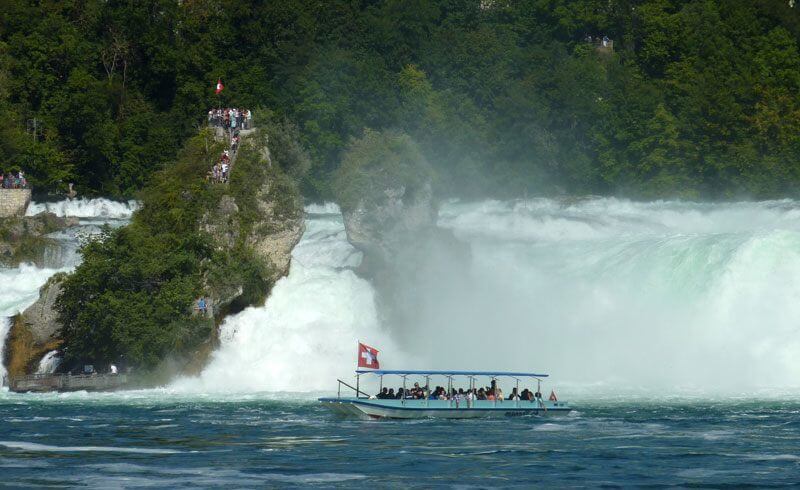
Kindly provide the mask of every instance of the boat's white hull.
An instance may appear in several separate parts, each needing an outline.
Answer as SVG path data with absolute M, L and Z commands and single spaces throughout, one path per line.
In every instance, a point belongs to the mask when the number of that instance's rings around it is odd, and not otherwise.
M 410 400 L 406 401 L 341 398 L 320 398 L 323 405 L 340 414 L 368 418 L 414 419 L 427 418 L 437 418 L 460 419 L 474 418 L 561 415 L 569 413 L 571 409 L 566 403 L 538 402 L 517 402 L 509 401 L 496 403 L 483 401 L 479 402 L 474 402 L 468 406 L 463 403 L 456 407 L 454 403 L 442 402 L 430 403 L 424 400 Z

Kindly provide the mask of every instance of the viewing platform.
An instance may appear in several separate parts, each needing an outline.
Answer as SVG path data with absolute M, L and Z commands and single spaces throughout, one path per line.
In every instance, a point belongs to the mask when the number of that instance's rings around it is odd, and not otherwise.
M 25 215 L 27 208 L 31 201 L 31 188 L 12 189 L 0 188 L 0 218 L 5 218 Z
M 21 376 L 12 376 L 9 380 L 9 389 L 14 392 L 93 391 L 109 391 L 121 388 L 127 384 L 127 376 L 123 374 L 95 374 L 77 375 L 63 374 L 59 375 L 47 374 L 36 374 Z

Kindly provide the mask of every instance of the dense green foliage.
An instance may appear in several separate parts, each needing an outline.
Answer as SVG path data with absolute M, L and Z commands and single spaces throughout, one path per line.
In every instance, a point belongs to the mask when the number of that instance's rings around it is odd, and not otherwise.
M 351 210 L 361 202 L 368 204 L 380 204 L 386 199 L 385 190 L 403 188 L 407 197 L 412 195 L 433 179 L 433 172 L 418 147 L 408 135 L 391 131 L 378 132 L 367 130 L 362 138 L 354 139 L 343 154 L 341 166 L 334 177 L 334 194 L 342 209 Z
M 66 280 L 57 304 L 63 329 L 66 366 L 79 361 L 90 361 L 99 365 L 120 361 L 135 366 L 153 367 L 168 353 L 179 353 L 195 348 L 210 337 L 213 321 L 192 315 L 192 303 L 202 290 L 203 259 L 214 255 L 209 238 L 199 231 L 197 223 L 204 211 L 214 206 L 219 196 L 218 189 L 205 183 L 204 177 L 221 147 L 209 143 L 207 133 L 189 141 L 175 164 L 157 174 L 144 194 L 143 209 L 136 213 L 130 225 L 116 230 L 107 229 L 103 236 L 86 244 L 82 249 L 83 262 Z
M 302 210 L 297 182 L 305 175 L 298 169 L 306 165 L 309 158 L 296 139 L 298 130 L 288 122 L 265 117 L 261 120 L 264 127 L 242 141 L 228 185 L 207 181 L 207 173 L 221 153 L 223 145 L 215 141 L 209 129 L 188 140 L 174 163 L 157 172 L 141 192 L 142 209 L 136 212 L 128 226 L 114 230 L 106 229 L 100 237 L 86 243 L 82 249 L 83 261 L 65 280 L 57 303 L 64 341 L 65 370 L 87 362 L 103 367 L 115 362 L 152 372 L 167 362 L 176 370 L 198 359 L 197 352 L 209 352 L 215 336 L 215 322 L 230 309 L 238 309 L 263 301 L 276 277 L 272 265 L 253 251 L 253 241 L 273 231 L 264 228 L 263 206 L 272 206 L 274 220 L 295 219 Z M 198 313 L 194 308 L 200 296 L 209 298 L 209 306 L 214 308 L 215 319 Z M 268 141 L 282 141 L 291 151 L 279 151 L 268 161 L 264 150 Z
M 746 195 L 761 197 L 794 194 L 800 179 L 800 15 L 786 0 L 727 2 L 720 0 L 560 0 L 480 1 L 427 0 L 254 2 L 242 0 L 81 0 L 51 1 L 5 0 L 0 25 L 0 160 L 4 166 L 24 166 L 34 185 L 50 189 L 74 179 L 82 192 L 127 195 L 140 188 L 175 153 L 212 104 L 267 107 L 296 122 L 312 160 L 303 189 L 313 197 L 331 197 L 330 178 L 351 138 L 360 138 L 365 128 L 402 130 L 417 142 L 423 155 L 436 168 L 440 192 L 465 195 L 514 195 L 555 191 L 720 197 Z M 615 50 L 598 50 L 584 39 L 608 34 Z M 35 141 L 28 123 L 35 117 L 45 128 Z M 211 88 L 219 76 L 227 86 L 218 101 Z

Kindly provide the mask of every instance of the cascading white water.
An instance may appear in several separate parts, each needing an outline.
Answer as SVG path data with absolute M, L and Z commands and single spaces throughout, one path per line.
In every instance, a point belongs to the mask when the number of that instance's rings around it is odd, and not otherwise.
M 54 350 L 49 352 L 40 360 L 39 365 L 37 369 L 36 374 L 49 374 L 54 373 L 60 364 L 62 359 L 58 355 L 58 350 Z
M 138 201 L 132 200 L 125 202 L 114 201 L 103 198 L 65 200 L 54 202 L 39 203 L 33 202 L 28 207 L 26 215 L 32 216 L 46 211 L 62 217 L 68 217 L 102 219 L 129 219 L 133 212 L 137 210 L 140 205 Z
M 306 235 L 297 247 L 290 275 L 279 282 L 265 307 L 252 308 L 225 321 L 223 345 L 199 379 L 181 380 L 176 386 L 187 390 L 220 391 L 330 389 L 333 378 L 351 373 L 355 360 L 354 343 L 357 336 L 380 348 L 385 368 L 548 370 L 561 386 L 652 391 L 680 389 L 731 392 L 767 386 L 786 389 L 799 385 L 800 366 L 800 204 L 793 201 L 720 204 L 669 202 L 637 203 L 613 198 L 564 201 L 542 199 L 510 202 L 450 203 L 441 208 L 439 223 L 469 245 L 471 257 L 464 262 L 435 256 L 419 257 L 412 280 L 400 278 L 394 287 L 412 291 L 416 302 L 405 325 L 379 325 L 372 286 L 347 269 L 359 260 L 345 240 L 340 217 L 310 216 Z
M 23 264 L 16 268 L 0 268 L 0 353 L 4 352 L 4 346 L 10 325 L 9 317 L 21 312 L 37 299 L 40 287 L 56 272 L 70 270 L 77 265 L 79 258 L 76 252 L 78 245 L 78 236 L 99 232 L 97 225 L 111 221 L 113 225 L 119 225 L 125 222 L 138 207 L 138 203 L 131 201 L 127 204 L 103 199 L 69 200 L 43 204 L 32 202 L 26 214 L 33 215 L 46 210 L 60 216 L 79 217 L 88 221 L 79 227 L 50 235 L 62 244 L 63 253 L 59 254 L 58 263 L 48 268 L 40 268 L 30 264 Z M 0 381 L 6 372 L 2 362 L 0 362 Z
M 276 284 L 265 306 L 249 308 L 225 320 L 221 328 L 221 347 L 215 352 L 209 365 L 198 378 L 184 378 L 172 384 L 177 391 L 204 392 L 304 391 L 335 389 L 335 377 L 352 377 L 358 339 L 382 349 L 381 361 L 390 363 L 401 355 L 388 334 L 380 328 L 371 284 L 355 275 L 351 268 L 359 264 L 361 256 L 346 240 L 341 216 L 337 207 L 309 207 L 305 234 L 294 250 L 290 273 Z
M 460 355 L 427 356 L 433 360 L 461 365 L 553 371 L 558 380 L 585 385 L 595 383 L 644 390 L 669 390 L 675 387 L 727 392 L 765 386 L 783 388 L 800 385 L 800 338 L 796 333 L 800 319 L 800 205 L 792 201 L 722 204 L 698 204 L 675 202 L 637 203 L 614 199 L 591 199 L 567 203 L 544 199 L 520 202 L 490 202 L 444 206 L 439 222 L 471 245 L 470 282 L 466 287 L 448 283 L 446 276 L 426 282 L 420 277 L 421 295 L 432 303 L 405 334 L 409 337 L 427 335 L 427 346 L 447 345 Z

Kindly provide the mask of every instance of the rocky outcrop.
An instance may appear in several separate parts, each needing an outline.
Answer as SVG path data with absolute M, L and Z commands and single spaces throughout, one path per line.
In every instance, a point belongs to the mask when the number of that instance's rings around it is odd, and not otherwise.
M 427 183 L 411 192 L 405 187 L 384 189 L 382 193 L 385 197 L 378 202 L 362 200 L 353 209 L 342 211 L 348 240 L 352 245 L 363 253 L 362 272 L 368 275 L 374 274 L 391 262 L 391 258 L 396 255 L 399 249 L 416 240 L 420 233 L 428 233 L 436 229 L 436 221 L 438 206 L 434 198 L 431 183 Z
M 39 362 L 46 353 L 59 347 L 61 340 L 59 335 L 60 331 L 60 326 L 54 306 L 56 299 L 61 291 L 61 283 L 64 275 L 58 274 L 50 279 L 40 290 L 39 299 L 22 313 L 16 316 L 8 336 L 4 356 L 9 375 L 14 376 L 35 372 Z
M 46 266 L 47 250 L 59 248 L 57 242 L 46 235 L 73 226 L 77 225 L 77 219 L 59 217 L 51 213 L 41 213 L 31 217 L 12 217 L 3 219 L 0 223 L 0 265 L 8 267 L 15 267 L 24 262 L 34 263 L 39 266 Z
M 211 236 L 214 247 L 219 251 L 229 251 L 242 244 L 265 264 L 264 277 L 267 283 L 272 284 L 288 273 L 291 260 L 291 252 L 300 239 L 304 231 L 304 216 L 301 199 L 295 183 L 290 180 L 267 160 L 268 150 L 263 140 L 259 145 L 256 138 L 242 140 L 242 148 L 236 156 L 237 162 L 232 172 L 246 173 L 252 184 L 253 192 L 237 196 L 233 193 L 222 195 L 217 206 L 202 218 L 200 228 Z M 205 281 L 214 316 L 224 313 L 229 305 L 237 301 L 246 291 L 235 281 L 228 281 L 207 277 Z M 253 164 L 260 168 L 255 171 Z
M 351 210 L 343 210 L 343 217 L 349 242 L 363 253 L 363 260 L 357 272 L 371 281 L 377 293 L 378 307 L 384 320 L 400 333 L 416 322 L 416 314 L 427 301 L 428 288 L 420 285 L 436 284 L 437 276 L 444 274 L 456 283 L 460 280 L 468 281 L 466 269 L 453 264 L 469 264 L 470 247 L 454 236 L 451 231 L 437 227 L 436 223 L 438 207 L 430 184 L 425 184 L 410 193 L 403 187 L 383 189 L 383 200 L 362 200 Z M 463 279 L 454 279 L 458 275 L 463 275 Z
M 275 183 L 267 181 L 262 187 L 259 193 L 258 206 L 259 221 L 255 223 L 246 240 L 248 245 L 252 247 L 257 256 L 271 264 L 272 273 L 270 279 L 273 282 L 288 274 L 291 260 L 291 252 L 300 240 L 305 229 L 304 215 L 301 201 L 298 194 L 292 198 L 289 212 L 280 209 L 281 207 L 276 201 L 276 195 L 282 192 Z

